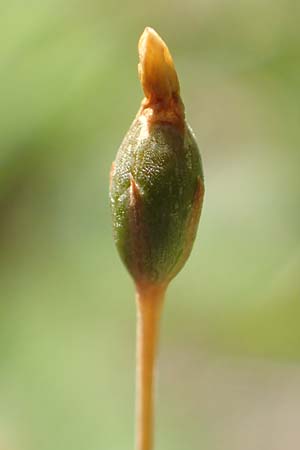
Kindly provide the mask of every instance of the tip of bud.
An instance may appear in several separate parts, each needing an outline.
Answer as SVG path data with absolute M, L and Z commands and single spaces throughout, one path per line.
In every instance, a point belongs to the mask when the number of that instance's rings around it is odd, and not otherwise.
M 139 51 L 139 74 L 142 86 L 146 97 L 150 103 L 155 103 L 161 101 L 168 101 L 173 97 L 179 96 L 179 84 L 177 74 L 174 65 L 172 57 L 166 44 L 154 29 L 146 27 L 139 41 L 138 49 Z

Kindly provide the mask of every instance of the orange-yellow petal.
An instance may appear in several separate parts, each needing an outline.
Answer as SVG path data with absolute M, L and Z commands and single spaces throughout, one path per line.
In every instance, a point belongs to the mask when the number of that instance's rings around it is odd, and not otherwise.
M 168 101 L 173 97 L 179 96 L 179 83 L 173 60 L 168 48 L 156 31 L 149 27 L 146 27 L 139 41 L 139 74 L 142 86 L 146 97 L 149 101 L 151 103 L 162 101 L 163 102 Z

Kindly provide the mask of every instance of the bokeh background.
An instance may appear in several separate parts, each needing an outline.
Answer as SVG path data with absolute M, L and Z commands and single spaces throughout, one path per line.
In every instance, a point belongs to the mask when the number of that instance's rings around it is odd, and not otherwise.
M 191 258 L 169 289 L 161 331 L 157 417 L 157 450 L 292 450 L 300 447 L 300 223 L 299 132 L 300 114 L 299 5 L 294 0 L 193 0 L 169 2 L 70 0 L 2 0 L 0 7 L 0 450 L 124 450 L 133 448 L 135 307 L 133 284 L 119 260 L 112 241 L 108 192 L 108 173 L 118 147 L 139 106 L 142 94 L 137 75 L 137 41 L 146 24 L 154 27 L 167 42 L 177 65 L 188 118 L 201 146 L 206 179 L 206 197 L 198 237 Z

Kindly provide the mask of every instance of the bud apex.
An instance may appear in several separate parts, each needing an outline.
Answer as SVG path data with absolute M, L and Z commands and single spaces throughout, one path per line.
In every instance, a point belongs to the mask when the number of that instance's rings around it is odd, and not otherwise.
M 140 61 L 139 66 L 139 74 L 141 82 L 146 98 L 153 103 L 157 101 L 166 101 L 170 100 L 172 96 L 179 96 L 179 84 L 177 74 L 174 65 L 172 57 L 167 46 L 157 33 L 152 28 L 147 27 L 144 31 L 139 41 L 139 57 Z

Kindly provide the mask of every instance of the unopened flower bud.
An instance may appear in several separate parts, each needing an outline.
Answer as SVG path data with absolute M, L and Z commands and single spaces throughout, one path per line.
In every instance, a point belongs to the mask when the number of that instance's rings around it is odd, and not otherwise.
M 146 28 L 139 41 L 139 75 L 145 95 L 142 105 L 123 141 L 112 166 L 110 195 L 112 210 L 114 239 L 121 258 L 137 285 L 166 285 L 180 270 L 188 258 L 195 238 L 202 206 L 204 191 L 202 164 L 197 144 L 193 133 L 185 119 L 184 107 L 180 96 L 178 79 L 170 53 L 165 43 L 153 29 Z

